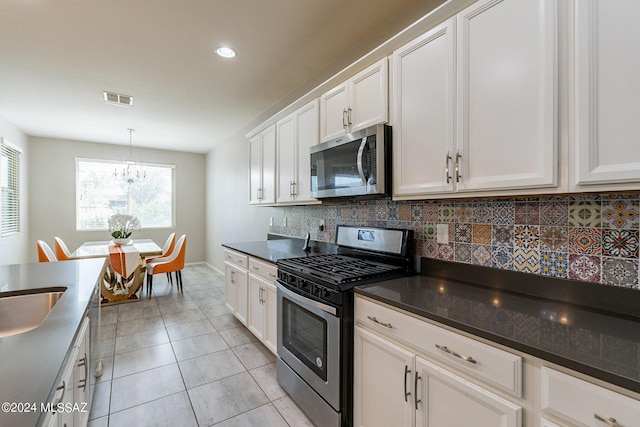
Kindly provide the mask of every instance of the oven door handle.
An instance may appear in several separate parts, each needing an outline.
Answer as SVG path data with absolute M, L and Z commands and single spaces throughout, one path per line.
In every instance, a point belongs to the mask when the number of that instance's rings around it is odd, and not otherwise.
M 363 137 L 357 155 L 357 169 L 360 176 L 362 180 L 365 185 L 367 184 L 367 179 L 369 179 L 365 176 L 363 162 L 363 156 L 364 150 L 367 144 L 367 137 Z
M 288 289 L 281 284 L 277 280 L 276 282 L 279 289 L 285 294 L 287 298 L 297 303 L 302 306 L 311 306 L 330 314 L 337 317 L 337 312 L 336 308 L 330 306 L 314 300 L 307 298 L 292 291 Z

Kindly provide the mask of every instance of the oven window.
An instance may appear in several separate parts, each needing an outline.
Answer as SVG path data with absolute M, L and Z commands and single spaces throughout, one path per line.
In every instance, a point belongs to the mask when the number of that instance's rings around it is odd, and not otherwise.
M 302 362 L 326 382 L 327 378 L 326 364 L 327 352 L 327 324 L 325 320 L 309 311 L 285 298 L 282 300 L 283 304 L 283 316 L 282 320 L 283 324 L 283 346 L 286 348 Z

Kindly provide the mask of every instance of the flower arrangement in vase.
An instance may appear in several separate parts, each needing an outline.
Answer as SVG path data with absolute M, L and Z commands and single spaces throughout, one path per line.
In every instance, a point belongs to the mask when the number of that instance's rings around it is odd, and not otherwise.
M 131 215 L 121 214 L 115 214 L 110 217 L 108 222 L 109 230 L 115 244 L 119 245 L 128 244 L 130 240 L 130 237 L 134 231 L 140 230 L 141 226 L 137 217 Z

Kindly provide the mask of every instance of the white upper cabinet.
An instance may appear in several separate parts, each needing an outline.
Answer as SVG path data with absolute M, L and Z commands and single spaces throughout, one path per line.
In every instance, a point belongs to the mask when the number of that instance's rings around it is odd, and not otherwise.
M 557 0 L 481 0 L 457 15 L 457 119 L 456 152 L 453 159 L 454 175 L 458 191 L 555 186 L 557 179 L 557 4 Z
M 293 203 L 316 202 L 310 195 L 310 146 L 318 144 L 318 100 L 314 100 L 276 123 L 277 180 L 276 203 Z
M 600 0 L 581 0 L 575 2 L 574 65 L 573 82 L 574 98 L 572 103 L 574 124 L 573 130 L 574 155 L 575 163 L 571 176 L 573 185 L 608 184 L 586 189 L 595 190 L 618 189 L 609 184 L 640 183 L 640 145 L 638 138 L 640 131 L 640 65 L 637 52 L 640 39 L 640 2 L 633 0 L 604 1 Z
M 455 20 L 451 19 L 433 29 L 395 52 L 392 57 L 394 81 L 393 98 L 394 123 L 393 128 L 393 193 L 395 197 L 454 191 L 451 176 L 451 170 L 447 170 L 449 158 L 454 152 L 454 116 L 455 112 L 454 85 Z
M 344 83 L 323 94 L 320 98 L 320 138 L 322 142 L 368 127 L 375 124 L 387 122 L 388 118 L 388 67 L 387 58 L 383 58 Z
M 250 163 L 249 190 L 250 204 L 271 204 L 275 203 L 275 197 L 276 149 L 275 126 L 274 124 L 250 139 Z
M 521 189 L 553 187 L 557 185 L 558 164 L 557 131 L 558 102 L 557 97 L 558 66 L 557 55 L 557 2 L 550 0 L 480 0 L 454 17 L 393 53 L 394 69 L 394 198 L 414 198 L 451 193 L 508 190 L 512 194 Z

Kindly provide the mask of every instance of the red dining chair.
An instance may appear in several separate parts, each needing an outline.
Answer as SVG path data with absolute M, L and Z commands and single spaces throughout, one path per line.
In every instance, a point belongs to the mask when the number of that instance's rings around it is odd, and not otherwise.
M 38 240 L 37 243 L 38 254 L 38 258 L 39 262 L 54 262 L 58 261 L 53 251 L 47 243 L 41 240 Z
M 70 258 L 70 252 L 68 248 L 62 239 L 58 237 L 55 237 L 54 248 L 55 246 L 55 252 L 56 258 L 60 261 L 69 260 Z
M 147 292 L 150 299 L 151 297 L 153 276 L 154 274 L 175 272 L 177 285 L 180 292 L 183 293 L 183 286 L 182 282 L 181 271 L 184 267 L 186 247 L 186 235 L 182 235 L 177 241 L 172 251 L 167 256 L 157 258 L 148 263 L 147 264 Z

